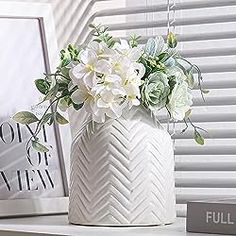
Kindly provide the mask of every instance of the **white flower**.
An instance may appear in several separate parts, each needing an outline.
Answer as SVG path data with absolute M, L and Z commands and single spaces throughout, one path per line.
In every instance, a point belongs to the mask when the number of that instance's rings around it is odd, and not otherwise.
M 87 50 L 82 51 L 80 55 L 80 57 L 81 63 L 80 63 L 73 68 L 70 72 L 70 77 L 71 77 L 74 84 L 78 84 L 82 79 L 84 83 L 85 84 L 91 88 L 96 85 L 97 81 L 97 77 L 96 73 L 107 74 L 111 73 L 111 66 L 109 62 L 107 60 L 103 59 L 99 60 L 97 55 L 94 51 L 90 49 L 85 49 Z
M 139 63 L 132 63 L 126 71 L 123 71 L 122 80 L 122 86 L 126 92 L 126 104 L 127 104 L 129 109 L 131 109 L 132 106 L 136 106 L 140 105 L 140 101 L 139 99 L 141 96 L 140 92 L 140 88 L 139 88 L 142 84 L 142 80 L 140 79 L 144 76 L 145 72 L 145 69 L 143 65 Z
M 97 110 L 96 105 L 96 101 L 97 99 L 95 91 L 93 91 L 93 90 L 82 83 L 79 83 L 78 88 L 71 96 L 72 101 L 77 104 L 81 104 L 84 103 L 84 107 L 87 112 L 92 113 Z
M 110 90 L 104 89 L 100 94 L 100 96 L 97 101 L 97 107 L 98 109 L 102 109 L 107 116 L 111 118 L 118 118 L 122 115 L 122 111 L 124 107 L 123 104 L 125 94 L 123 90 L 121 89 L 116 89 Z
M 95 89 L 97 94 L 101 92 L 101 91 L 105 89 L 110 90 L 114 89 L 115 88 L 121 88 L 121 86 L 122 80 L 120 76 L 115 74 L 111 74 L 111 75 L 104 76 L 104 78 L 100 80 L 100 82 L 94 87 L 94 91 Z
M 173 119 L 178 120 L 183 120 L 185 116 L 185 114 L 190 108 L 192 104 L 192 96 L 188 87 L 188 85 L 186 81 L 179 79 L 178 80 L 177 78 L 176 83 L 171 93 L 168 98 L 169 98 L 169 102 L 168 102 L 167 106 L 170 112 Z
M 130 59 L 124 56 L 117 53 L 118 54 L 113 55 L 110 59 L 112 66 L 113 73 L 120 75 L 124 74 L 129 68 L 130 67 L 132 62 L 131 61 Z
M 140 47 L 134 47 L 132 48 L 126 40 L 121 39 L 120 42 L 121 43 L 115 43 L 114 47 L 113 48 L 118 51 L 118 52 L 124 56 L 128 57 L 132 62 L 136 62 L 141 56 L 143 52 L 142 48 Z
M 103 58 L 107 58 L 115 54 L 117 53 L 112 49 L 110 47 L 109 49 L 106 43 L 102 42 L 98 43 L 97 41 L 92 41 L 88 44 L 88 48 L 94 51 L 98 56 L 98 57 Z

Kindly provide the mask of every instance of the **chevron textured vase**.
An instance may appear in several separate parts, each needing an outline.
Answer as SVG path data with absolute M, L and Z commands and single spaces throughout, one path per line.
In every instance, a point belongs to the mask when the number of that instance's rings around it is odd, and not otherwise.
M 124 225 L 128 226 L 149 225 L 160 225 L 173 223 L 175 218 L 174 166 L 173 147 L 171 138 L 167 132 L 159 128 L 158 126 L 147 112 L 138 108 L 130 111 L 125 115 L 118 119 L 108 121 L 104 124 L 97 124 L 84 126 L 79 132 L 72 145 L 71 162 L 70 196 L 69 203 L 69 220 L 71 224 L 94 225 Z

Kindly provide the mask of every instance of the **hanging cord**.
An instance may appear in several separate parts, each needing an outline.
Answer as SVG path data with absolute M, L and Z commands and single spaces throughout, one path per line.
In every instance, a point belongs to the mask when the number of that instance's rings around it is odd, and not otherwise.
M 167 0 L 167 35 L 171 32 L 175 33 L 175 29 L 176 25 L 175 27 L 176 17 L 176 1 L 174 0 Z
M 167 36 L 170 32 L 175 33 L 176 25 L 175 26 L 176 20 L 176 0 L 167 0 Z M 167 130 L 168 132 L 171 136 L 172 138 L 176 133 L 176 122 L 174 121 L 170 122 L 170 117 L 168 117 L 167 124 Z M 175 150 L 175 138 L 173 138 L 173 142 L 174 148 Z M 172 128 L 170 127 L 171 125 L 172 123 Z

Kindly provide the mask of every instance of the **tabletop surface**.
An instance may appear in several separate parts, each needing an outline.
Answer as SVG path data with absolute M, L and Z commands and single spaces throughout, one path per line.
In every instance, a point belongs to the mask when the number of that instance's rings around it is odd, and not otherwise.
M 152 236 L 197 236 L 210 235 L 208 234 L 202 234 L 190 233 L 185 231 L 185 218 L 178 218 L 174 224 L 165 226 L 147 227 L 106 227 L 82 226 L 70 225 L 68 222 L 67 215 L 55 215 L 51 216 L 45 216 L 29 217 L 9 219 L 0 219 L 0 236 L 38 236 L 55 235 L 88 236 Z

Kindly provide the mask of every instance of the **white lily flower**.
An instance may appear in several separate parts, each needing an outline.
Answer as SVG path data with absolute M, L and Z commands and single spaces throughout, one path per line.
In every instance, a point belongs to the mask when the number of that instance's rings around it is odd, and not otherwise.
M 108 47 L 106 43 L 102 42 L 98 43 L 97 41 L 92 41 L 88 44 L 88 48 L 94 51 L 98 56 L 98 57 L 103 58 L 107 58 L 117 53 L 112 49 Z
M 138 106 L 140 105 L 140 101 L 137 96 L 136 94 L 129 94 L 127 97 L 127 98 L 126 102 L 127 100 L 127 105 L 130 110 L 133 106 Z M 139 98 L 141 97 L 140 95 Z
M 117 53 L 118 54 L 116 54 L 112 56 L 110 62 L 111 60 L 112 68 L 113 72 L 112 73 L 120 75 L 124 74 L 127 70 L 128 70 L 132 63 L 130 59 L 129 58 L 124 56 Z
M 90 88 L 86 86 L 82 83 L 81 82 L 78 86 L 78 88 L 71 96 L 72 101 L 77 104 L 81 104 L 84 103 L 84 107 L 87 112 L 92 113 L 95 111 L 96 111 L 96 101 L 97 97 L 94 91 L 90 89 Z
M 140 47 L 134 47 L 132 48 L 126 40 L 121 39 L 120 42 L 121 43 L 115 43 L 114 47 L 112 47 L 118 51 L 118 52 L 124 56 L 128 57 L 132 62 L 136 62 L 141 56 L 143 52 L 143 49 Z
M 96 93 L 99 94 L 102 90 L 107 89 L 107 90 L 111 90 L 115 88 L 121 88 L 122 80 L 122 79 L 119 75 L 113 74 L 105 76 L 104 77 L 101 81 L 101 82 L 97 84 L 94 88 L 95 91 L 96 89 Z
M 85 84 L 91 88 L 96 85 L 97 81 L 97 77 L 96 73 L 107 74 L 111 73 L 111 66 L 109 62 L 107 60 L 103 59 L 99 60 L 97 55 L 94 51 L 90 49 L 85 49 L 80 55 L 81 62 L 70 71 L 70 77 L 71 77 L 74 84 L 78 84 L 82 79 L 84 83 Z
M 132 63 L 132 66 L 127 70 L 125 75 L 123 78 L 123 86 L 126 92 L 126 102 L 130 110 L 132 106 L 136 106 L 140 105 L 140 101 L 139 98 L 141 98 L 140 88 L 139 88 L 142 84 L 142 80 L 141 80 L 145 73 L 145 68 L 142 64 L 138 63 Z
M 130 89 L 133 91 L 137 91 L 135 92 L 140 93 L 139 86 L 143 85 L 142 84 L 142 80 L 141 80 L 145 73 L 145 69 L 143 65 L 139 63 L 133 63 L 131 67 L 126 71 L 126 73 L 123 78 L 123 82 L 124 88 Z
M 123 103 L 125 94 L 123 90 L 119 89 L 115 89 L 111 90 L 104 89 L 100 94 L 100 98 L 98 98 L 97 103 L 97 107 L 103 109 L 105 114 L 109 117 L 112 118 L 118 118 L 122 115 L 123 107 L 124 109 Z

